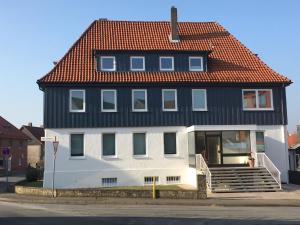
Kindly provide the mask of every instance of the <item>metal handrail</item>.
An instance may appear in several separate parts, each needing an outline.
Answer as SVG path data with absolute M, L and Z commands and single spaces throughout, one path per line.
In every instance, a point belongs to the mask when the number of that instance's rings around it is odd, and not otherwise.
M 265 153 L 256 153 L 257 168 L 258 167 L 263 167 L 267 169 L 268 171 L 278 184 L 281 190 L 281 172 L 279 170 Z
M 206 181 L 209 189 L 211 189 L 211 173 L 202 154 L 196 154 L 196 170 L 203 172 L 206 176 Z

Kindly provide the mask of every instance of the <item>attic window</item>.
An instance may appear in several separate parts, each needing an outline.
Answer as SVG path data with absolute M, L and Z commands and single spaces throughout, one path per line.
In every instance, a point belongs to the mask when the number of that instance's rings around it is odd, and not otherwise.
M 189 57 L 189 70 L 192 71 L 203 71 L 203 57 Z
M 116 69 L 116 60 L 114 56 L 103 56 L 100 58 L 101 64 L 101 71 L 115 71 Z

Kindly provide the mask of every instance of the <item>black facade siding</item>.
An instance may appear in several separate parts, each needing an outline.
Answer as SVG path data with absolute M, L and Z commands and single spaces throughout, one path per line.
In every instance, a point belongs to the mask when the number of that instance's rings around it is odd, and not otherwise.
M 104 51 L 95 53 L 95 57 L 97 58 L 97 70 L 101 72 L 101 68 L 100 57 L 103 56 L 115 56 L 116 60 L 116 71 L 130 71 L 130 56 L 141 56 L 145 57 L 145 71 L 160 71 L 159 64 L 159 56 L 174 56 L 174 71 L 189 71 L 189 56 L 198 56 L 203 57 L 203 71 L 206 71 L 207 59 L 207 52 L 177 52 L 169 51 L 171 52 L 166 51 L 160 52 L 146 52 L 148 53 L 137 51 L 126 51 L 122 52 L 108 51 Z
M 101 87 L 93 87 L 44 87 L 44 122 L 45 128 L 85 128 L 108 127 L 130 127 L 153 126 L 180 126 L 203 125 L 241 125 L 246 124 L 269 125 L 283 125 L 287 124 L 287 118 L 285 92 L 285 87 L 272 87 L 274 111 L 243 111 L 242 106 L 242 87 L 207 87 L 207 105 L 208 111 L 202 112 L 196 112 L 192 111 L 192 98 L 191 93 L 192 87 L 179 86 L 175 87 L 167 86 L 153 87 L 139 87 L 147 89 L 148 101 L 148 112 L 132 112 L 131 94 L 131 90 L 137 87 L 117 87 L 117 112 L 101 112 Z M 69 112 L 69 89 L 86 89 L 86 112 L 82 113 L 73 113 Z M 162 112 L 162 91 L 160 91 L 165 88 L 177 88 L 177 98 L 178 112 Z

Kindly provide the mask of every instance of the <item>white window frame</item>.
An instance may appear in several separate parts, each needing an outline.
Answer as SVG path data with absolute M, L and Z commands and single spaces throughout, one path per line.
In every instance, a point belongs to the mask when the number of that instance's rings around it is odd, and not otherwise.
M 172 56 L 160 56 L 159 59 L 159 65 L 160 71 L 174 71 L 174 57 Z M 160 66 L 162 66 L 161 59 L 165 59 L 163 58 L 171 58 L 172 60 L 172 68 L 170 69 L 164 69 Z
M 189 71 L 203 71 L 204 66 L 203 63 L 203 57 L 201 56 L 190 56 L 189 59 Z M 201 68 L 199 69 L 191 68 L 191 59 L 200 59 L 201 61 Z
M 117 112 L 117 90 L 113 89 L 102 89 L 101 92 L 101 111 L 104 112 Z M 107 91 L 113 91 L 114 93 L 114 99 L 115 105 L 114 109 L 104 109 L 103 105 L 104 101 L 103 102 L 104 98 L 104 92 L 106 92 Z
M 178 111 L 177 98 L 177 89 L 162 89 L 162 110 L 166 112 L 174 111 Z M 175 93 L 175 108 L 173 109 L 166 109 L 164 103 L 164 96 L 166 91 L 174 91 Z
M 273 93 L 272 89 L 242 89 L 242 106 L 244 111 L 272 111 L 274 110 L 273 99 Z M 271 99 L 271 107 L 269 108 L 260 108 L 259 105 L 259 96 L 258 92 L 261 91 L 270 91 Z M 256 107 L 254 108 L 245 108 L 244 105 L 244 92 L 246 91 L 255 91 L 256 103 Z
M 143 56 L 131 56 L 130 59 L 130 70 L 133 71 L 145 71 L 145 57 Z M 136 59 L 139 58 L 143 59 L 143 68 L 141 69 L 136 69 L 132 68 L 132 59 Z
M 132 133 L 132 152 L 133 158 L 148 158 L 148 136 L 147 132 L 143 131 L 136 131 Z M 138 134 L 141 133 L 145 134 L 145 154 L 143 155 L 135 155 L 134 152 L 134 134 Z
M 205 89 L 192 89 L 192 110 L 195 111 L 207 111 L 207 90 Z M 205 104 L 205 108 L 194 108 L 194 92 L 196 91 L 204 91 Z
M 73 132 L 69 134 L 69 146 L 70 152 L 69 159 L 86 159 L 85 144 L 85 133 L 83 132 Z M 83 136 L 83 156 L 72 156 L 71 153 L 71 138 L 72 134 L 82 134 Z
M 147 89 L 132 89 L 132 111 L 135 112 L 147 112 L 148 110 L 148 104 L 147 97 L 148 99 L 147 94 Z M 138 91 L 144 91 L 145 95 L 145 109 L 135 109 L 134 106 L 134 93 Z
M 101 158 L 104 159 L 114 159 L 118 158 L 118 154 L 117 149 L 118 149 L 117 140 L 117 132 L 112 132 L 114 131 L 110 132 L 109 131 L 107 132 L 103 132 L 101 135 Z M 114 134 L 115 136 L 115 154 L 113 155 L 104 155 L 103 152 L 104 148 L 103 150 L 103 134 Z
M 99 69 L 102 71 L 116 71 L 116 57 L 114 56 L 101 56 L 100 59 L 101 68 Z M 102 59 L 113 59 L 113 68 L 111 69 L 104 69 L 103 67 L 103 63 Z
M 86 104 L 86 94 L 84 89 L 70 89 L 69 92 L 69 111 L 72 112 L 85 112 Z M 79 91 L 83 92 L 83 109 L 78 110 L 74 109 L 72 109 L 72 92 L 74 92 L 75 91 Z

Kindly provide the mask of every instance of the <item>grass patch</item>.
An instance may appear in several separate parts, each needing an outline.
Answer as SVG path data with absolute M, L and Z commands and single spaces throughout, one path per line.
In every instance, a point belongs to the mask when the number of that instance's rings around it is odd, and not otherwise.
M 35 181 L 29 182 L 25 180 L 25 181 L 20 182 L 16 185 L 19 185 L 29 187 L 37 187 L 39 188 L 43 187 L 43 181 Z

